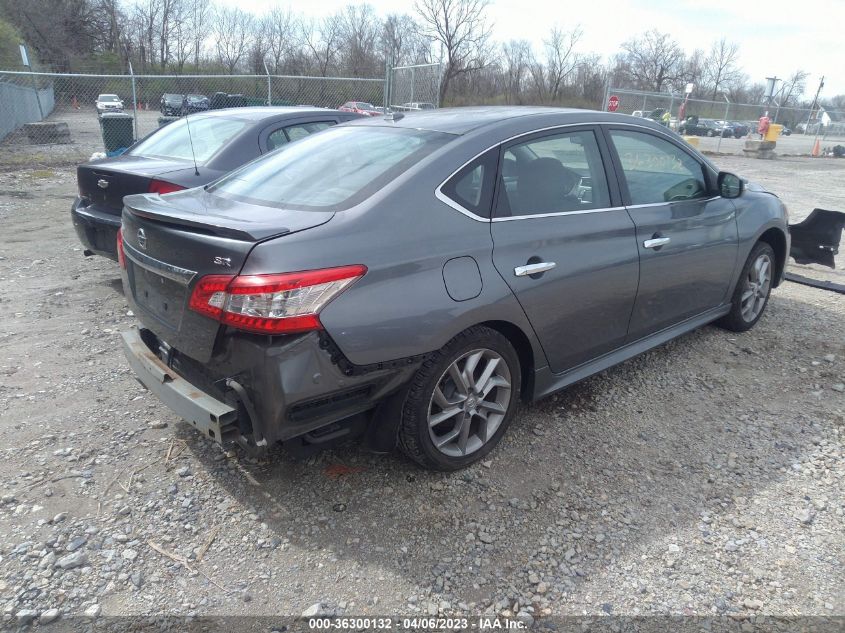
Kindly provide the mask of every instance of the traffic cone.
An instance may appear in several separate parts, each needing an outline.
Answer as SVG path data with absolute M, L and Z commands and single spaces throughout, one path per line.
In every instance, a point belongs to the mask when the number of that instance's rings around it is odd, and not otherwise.
M 821 152 L 820 149 L 820 140 L 817 138 L 813 147 L 811 156 L 815 157 L 819 157 Z
M 72 99 L 72 107 L 75 109 L 79 109 L 79 106 L 78 101 L 76 96 L 73 96 Z

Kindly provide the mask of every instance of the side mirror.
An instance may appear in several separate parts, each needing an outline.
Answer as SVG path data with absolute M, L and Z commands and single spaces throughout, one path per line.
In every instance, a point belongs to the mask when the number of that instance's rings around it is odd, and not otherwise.
M 744 181 L 738 176 L 732 173 L 723 171 L 718 174 L 717 183 L 720 195 L 724 198 L 733 199 L 740 197 L 745 189 Z

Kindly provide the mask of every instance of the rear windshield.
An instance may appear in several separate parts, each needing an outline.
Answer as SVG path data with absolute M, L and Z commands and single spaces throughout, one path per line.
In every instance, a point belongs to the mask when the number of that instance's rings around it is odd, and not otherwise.
M 215 182 L 208 190 L 222 196 L 258 205 L 288 209 L 330 211 L 348 208 L 364 200 L 421 159 L 455 137 L 444 133 L 400 128 L 353 126 L 349 127 L 335 127 L 307 137 L 253 162 Z
M 229 119 L 217 116 L 211 117 L 195 115 L 189 118 L 182 118 L 163 127 L 131 149 L 128 154 L 137 156 L 158 157 L 192 161 L 195 155 L 197 163 L 205 163 L 219 150 L 237 134 L 243 130 L 249 123 L 239 119 Z

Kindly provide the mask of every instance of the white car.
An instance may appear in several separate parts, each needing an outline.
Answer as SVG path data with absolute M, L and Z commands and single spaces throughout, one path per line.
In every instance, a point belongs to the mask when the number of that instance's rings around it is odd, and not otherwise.
M 425 110 L 436 109 L 436 107 L 433 103 L 421 102 L 410 102 L 402 105 L 402 108 L 408 110 Z
M 98 115 L 106 112 L 122 112 L 124 108 L 123 102 L 116 94 L 100 94 L 95 103 L 95 105 Z

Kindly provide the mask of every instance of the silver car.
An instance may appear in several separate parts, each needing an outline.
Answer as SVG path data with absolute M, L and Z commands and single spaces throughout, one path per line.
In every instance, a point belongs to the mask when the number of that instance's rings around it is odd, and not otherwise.
M 502 438 L 521 400 L 536 400 L 712 321 L 736 333 L 751 328 L 763 315 L 771 290 L 780 283 L 790 248 L 786 209 L 777 197 L 717 167 L 663 126 L 641 118 L 600 112 L 528 107 L 483 107 L 435 110 L 362 119 L 322 131 L 257 160 L 206 187 L 164 195 L 126 196 L 118 245 L 125 293 L 141 327 L 124 333 L 126 356 L 142 383 L 215 442 L 239 444 L 256 453 L 279 441 L 298 448 L 314 448 L 363 432 L 369 445 L 386 450 L 396 446 L 424 467 L 453 471 L 485 457 Z

